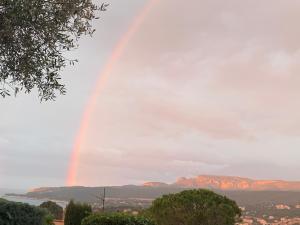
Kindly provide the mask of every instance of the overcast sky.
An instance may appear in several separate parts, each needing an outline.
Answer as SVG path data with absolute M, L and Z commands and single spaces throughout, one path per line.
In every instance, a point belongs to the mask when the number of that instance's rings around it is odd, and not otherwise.
M 261 179 L 276 179 L 299 180 L 300 138 L 300 58 L 299 1 L 273 0 L 260 1 L 246 0 L 193 0 L 187 1 L 161 0 L 152 8 L 139 29 L 129 43 L 101 91 L 84 143 L 81 149 L 77 181 L 81 185 L 139 184 L 149 180 L 172 182 L 181 176 L 194 176 L 200 174 L 213 174 L 242 176 Z M 0 187 L 27 188 L 42 186 L 60 186 L 65 184 L 69 159 L 75 137 L 80 125 L 82 113 L 99 75 L 117 42 L 127 30 L 130 23 L 147 1 L 135 0 L 111 0 L 109 9 L 95 24 L 97 31 L 93 38 L 84 38 L 80 43 L 80 49 L 71 53 L 71 56 L 80 60 L 76 66 L 67 68 L 62 74 L 68 89 L 67 95 L 59 97 L 56 102 L 40 103 L 35 95 L 21 95 L 16 98 L 1 99 L 0 138 Z

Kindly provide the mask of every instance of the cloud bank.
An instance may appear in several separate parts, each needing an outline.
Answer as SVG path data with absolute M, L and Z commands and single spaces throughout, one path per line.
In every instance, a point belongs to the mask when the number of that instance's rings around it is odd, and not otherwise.
M 236 0 L 224 1 L 219 0 L 205 1 L 192 0 L 185 4 L 183 2 L 167 0 L 160 3 L 151 13 L 141 29 L 128 46 L 125 53 L 112 74 L 99 100 L 82 154 L 81 169 L 78 179 L 82 183 L 137 183 L 149 180 L 173 181 L 176 177 L 203 174 L 217 174 L 247 176 L 258 178 L 300 179 L 296 173 L 290 173 L 298 168 L 297 160 L 300 156 L 298 149 L 299 144 L 300 120 L 300 86 L 299 42 L 300 34 L 298 27 L 300 3 L 296 1 L 240 1 Z M 267 169 L 259 175 L 255 172 L 256 168 L 264 168 L 264 164 Z

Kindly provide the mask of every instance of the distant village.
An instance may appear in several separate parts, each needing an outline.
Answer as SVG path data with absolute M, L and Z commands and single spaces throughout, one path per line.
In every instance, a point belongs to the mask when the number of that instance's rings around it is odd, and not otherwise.
M 294 205 L 294 206 L 282 204 L 269 204 L 271 205 L 259 206 L 261 207 L 258 206 L 256 210 L 251 211 L 247 211 L 246 207 L 240 207 L 243 213 L 242 220 L 242 222 L 238 225 L 299 225 L 300 223 L 300 204 Z

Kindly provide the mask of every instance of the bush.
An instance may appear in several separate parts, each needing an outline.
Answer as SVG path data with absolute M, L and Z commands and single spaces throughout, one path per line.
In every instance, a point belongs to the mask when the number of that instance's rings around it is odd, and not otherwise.
M 40 206 L 40 208 L 43 208 L 47 210 L 52 214 L 54 218 L 58 220 L 62 220 L 63 218 L 63 208 L 56 203 L 51 201 L 49 201 L 42 203 Z
M 27 204 L 12 202 L 0 199 L 0 224 L 3 225 L 52 225 L 53 223 L 53 219 L 51 215 L 49 215 L 47 211 L 34 206 L 31 206 Z
M 83 219 L 91 214 L 92 210 L 91 206 L 90 206 L 86 204 L 75 203 L 72 201 L 70 201 L 66 208 L 64 224 L 67 225 L 81 225 L 81 222 Z
M 146 213 L 147 214 L 154 219 L 157 225 L 214 225 L 234 225 L 241 216 L 241 211 L 235 202 L 225 197 L 208 190 L 188 190 L 180 193 L 165 195 L 161 198 L 155 200 L 150 208 Z
M 86 218 L 82 221 L 82 225 L 154 225 L 154 223 L 149 219 L 143 217 L 139 217 L 130 215 L 115 213 L 109 214 L 105 213 L 107 214 L 95 214 L 90 216 Z

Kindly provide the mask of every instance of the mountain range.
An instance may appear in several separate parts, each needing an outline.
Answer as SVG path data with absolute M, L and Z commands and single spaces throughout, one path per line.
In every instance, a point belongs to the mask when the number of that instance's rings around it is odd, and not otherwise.
M 255 180 L 247 178 L 224 176 L 213 176 L 201 175 L 193 178 L 180 178 L 175 182 L 171 184 L 168 184 L 160 182 L 148 182 L 141 185 L 107 186 L 106 189 L 106 197 L 112 201 L 116 201 L 112 199 L 126 199 L 151 201 L 156 198 L 160 197 L 165 194 L 176 193 L 190 189 L 201 188 L 210 189 L 218 193 L 226 196 L 236 201 L 241 205 L 250 205 L 270 203 L 300 204 L 300 182 L 295 182 L 276 180 Z M 98 200 L 96 196 L 102 195 L 104 187 L 90 187 L 76 186 L 74 187 L 46 187 L 34 189 L 23 195 L 14 195 L 19 196 L 40 199 L 49 199 L 67 201 L 71 199 L 77 201 L 93 203 Z
M 187 178 L 183 177 L 178 179 L 175 183 L 169 184 L 158 182 L 148 182 L 143 185 L 146 186 L 159 187 L 166 186 L 173 186 L 185 188 L 203 188 L 223 190 L 235 190 L 258 191 L 270 191 L 274 190 L 279 191 L 300 191 L 300 182 L 298 181 L 269 180 L 256 180 L 247 178 L 228 176 L 218 176 L 201 175 L 191 178 Z

